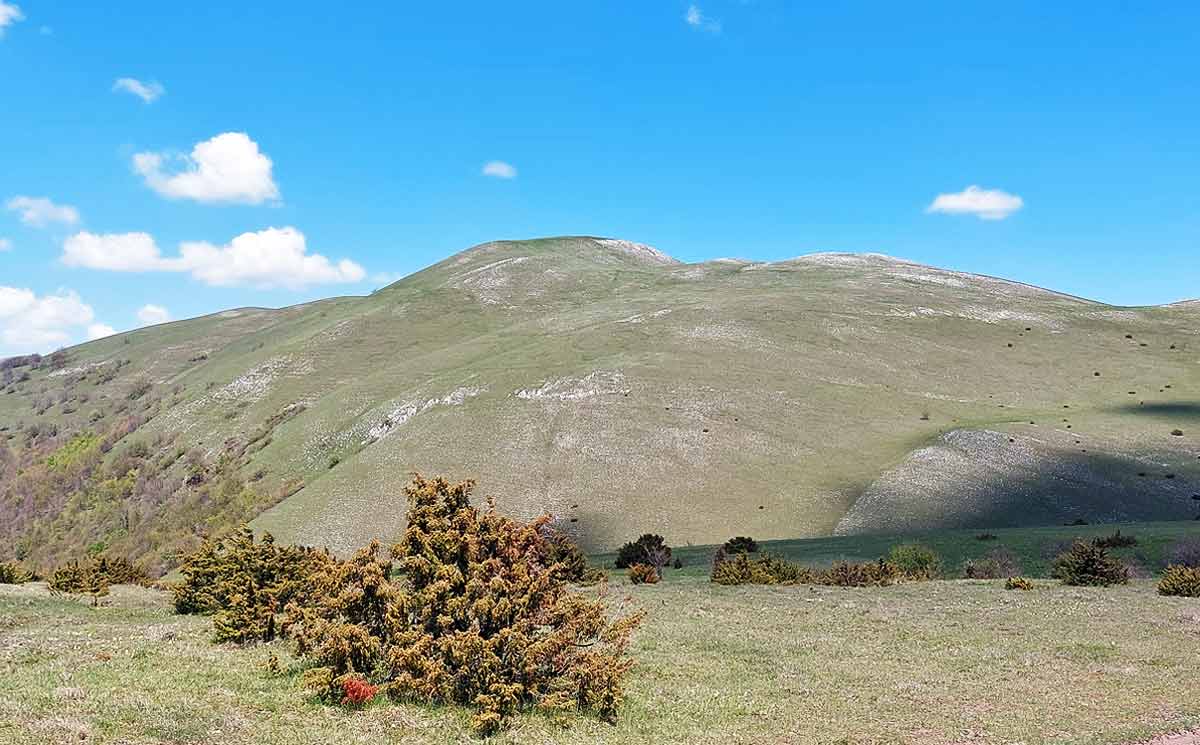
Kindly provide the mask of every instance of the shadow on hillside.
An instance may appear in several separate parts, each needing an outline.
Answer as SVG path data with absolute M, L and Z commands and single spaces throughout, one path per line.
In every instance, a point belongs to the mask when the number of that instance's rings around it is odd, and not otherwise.
M 1142 404 L 1127 404 L 1110 408 L 1109 411 L 1121 414 L 1136 414 L 1166 417 L 1180 417 L 1196 419 L 1200 420 L 1200 402 L 1186 401 L 1178 401 L 1174 402 L 1150 402 Z
M 970 529 L 1062 525 L 1078 520 L 1096 523 L 1191 520 L 1200 512 L 1200 502 L 1192 498 L 1200 492 L 1200 473 L 1196 473 L 1192 454 L 1183 454 L 1177 467 L 1151 466 L 1133 459 L 1104 453 L 1053 451 L 1032 454 L 1025 448 L 1008 459 L 1003 452 L 975 453 L 968 463 L 949 459 L 940 467 L 931 467 L 927 461 L 892 483 L 873 486 L 866 501 L 856 504 L 842 524 L 855 533 L 915 532 L 956 528 Z

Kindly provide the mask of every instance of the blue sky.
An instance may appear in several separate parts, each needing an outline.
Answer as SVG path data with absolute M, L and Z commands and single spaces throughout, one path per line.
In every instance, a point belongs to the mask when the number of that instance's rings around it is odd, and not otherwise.
M 769 261 L 815 251 L 876 251 L 954 269 L 999 275 L 1117 304 L 1164 303 L 1200 295 L 1200 5 L 1189 3 L 808 3 L 761 0 L 412 4 L 300 5 L 280 2 L 97 3 L 0 0 L 0 354 L 47 348 L 163 318 L 182 318 L 240 305 L 279 306 L 330 295 L 361 294 L 473 244 L 496 238 L 595 233 L 649 243 L 685 261 L 730 256 Z

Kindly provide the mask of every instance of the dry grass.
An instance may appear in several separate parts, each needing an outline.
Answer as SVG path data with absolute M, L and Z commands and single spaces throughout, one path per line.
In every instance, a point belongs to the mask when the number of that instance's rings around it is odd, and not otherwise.
M 1195 661 L 1200 657 L 1200 604 L 1195 600 L 1157 597 L 1149 581 L 1114 589 L 1067 588 L 1042 581 L 1032 593 L 1005 592 L 1001 582 L 935 582 L 880 589 L 717 587 L 687 576 L 664 586 L 618 587 L 650 612 L 635 648 L 638 659 L 627 704 L 615 728 L 578 715 L 558 720 L 526 714 L 497 743 L 1089 743 L 1120 743 L 1200 725 L 1200 704 L 1194 694 Z M 108 606 L 97 609 L 49 596 L 41 585 L 0 588 L 0 741 L 17 745 L 52 742 L 313 744 L 400 742 L 427 745 L 468 740 L 467 711 L 380 703 L 358 713 L 319 705 L 300 691 L 298 667 L 281 643 L 246 649 L 212 645 L 206 619 L 172 616 L 164 595 L 136 588 L 116 588 Z M 272 653 L 279 655 L 286 673 L 272 677 L 263 666 Z

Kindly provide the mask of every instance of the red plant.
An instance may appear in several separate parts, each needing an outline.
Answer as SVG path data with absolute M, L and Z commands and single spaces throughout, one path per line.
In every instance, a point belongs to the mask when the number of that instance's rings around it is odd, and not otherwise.
M 347 677 L 342 682 L 343 694 L 343 704 L 353 706 L 360 706 L 372 700 L 379 691 L 379 686 L 373 685 L 361 678 L 355 677 Z

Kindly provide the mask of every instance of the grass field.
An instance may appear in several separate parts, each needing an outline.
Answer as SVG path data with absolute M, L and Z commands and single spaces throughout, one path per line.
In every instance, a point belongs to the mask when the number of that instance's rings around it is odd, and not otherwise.
M 1200 653 L 1200 600 L 1158 597 L 1147 580 L 1112 589 L 1069 588 L 1042 581 L 1032 593 L 1004 591 L 999 582 L 952 581 L 911 584 L 882 589 L 717 587 L 697 577 L 679 576 L 664 585 L 634 588 L 617 581 L 610 597 L 646 608 L 648 617 L 636 640 L 628 700 L 615 727 L 577 715 L 555 720 L 532 714 L 520 716 L 497 743 L 915 743 L 939 745 L 998 743 L 1124 743 L 1200 724 L 1194 677 Z M 22 745 L 49 743 L 257 743 L 287 745 L 398 742 L 429 745 L 470 739 L 466 710 L 380 703 L 358 712 L 317 704 L 300 689 L 298 666 L 282 642 L 243 649 L 213 645 L 207 618 L 174 616 L 164 592 L 119 586 L 100 608 L 49 595 L 43 584 L 0 588 L 0 742 Z M 272 676 L 264 665 L 277 654 L 285 672 Z
M 989 552 L 1000 547 L 1006 548 L 1019 559 L 1025 575 L 1033 577 L 1049 577 L 1055 549 L 1078 538 L 1091 538 L 1110 535 L 1117 530 L 1138 540 L 1138 546 L 1111 550 L 1134 569 L 1136 575 L 1148 576 L 1159 572 L 1171 547 L 1178 541 L 1191 538 L 1200 540 L 1200 521 L 1186 521 L 994 529 L 990 530 L 956 530 L 897 535 L 870 535 L 770 541 L 760 541 L 760 550 L 798 563 L 814 566 L 826 566 L 836 560 L 855 561 L 870 561 L 886 555 L 893 545 L 910 542 L 921 542 L 936 550 L 943 560 L 944 572 L 947 576 L 957 576 L 964 560 L 982 558 Z M 665 579 L 707 577 L 711 568 L 711 560 L 717 546 L 685 546 L 673 548 L 673 557 L 681 558 L 683 569 L 666 571 Z M 610 567 L 616 554 L 601 554 L 592 558 L 597 565 Z M 980 540 L 978 536 L 985 534 L 995 535 L 994 539 Z

